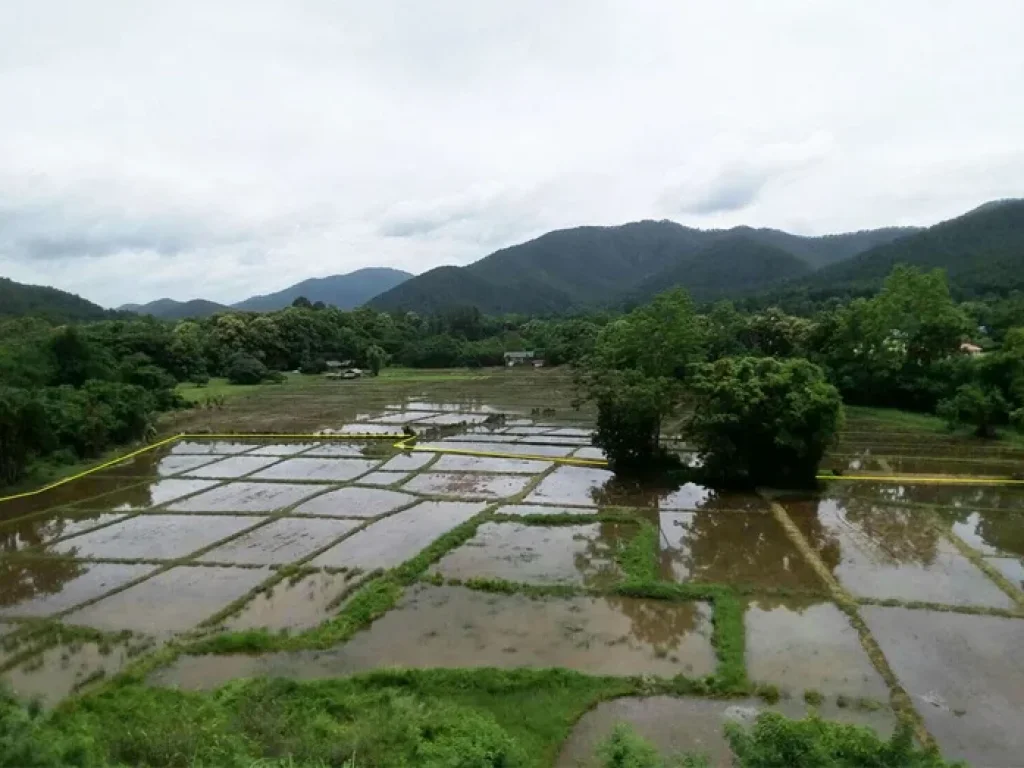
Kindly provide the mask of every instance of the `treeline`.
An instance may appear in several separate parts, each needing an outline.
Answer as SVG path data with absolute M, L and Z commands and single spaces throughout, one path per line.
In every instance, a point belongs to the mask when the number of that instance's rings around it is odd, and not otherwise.
M 842 403 L 902 408 L 942 414 L 952 426 L 969 424 L 980 437 L 992 437 L 1000 426 L 1024 427 L 1024 327 L 1001 327 L 998 345 L 975 318 L 989 310 L 984 304 L 959 305 L 952 299 L 944 273 L 897 266 L 877 295 L 824 309 L 811 317 L 792 316 L 775 307 L 747 314 L 724 302 L 701 315 L 683 291 L 669 292 L 604 327 L 579 371 L 583 394 L 598 407 L 598 441 L 619 468 L 649 467 L 661 459 L 658 437 L 663 421 L 678 409 L 688 408 L 686 435 L 702 454 L 704 479 L 721 485 L 764 484 L 806 484 L 813 481 L 821 458 L 842 423 Z M 969 339 L 983 339 L 991 348 L 978 356 L 962 348 Z
M 27 317 L 0 322 L 0 485 L 20 481 L 34 460 L 64 463 L 94 457 L 113 446 L 142 438 L 153 429 L 158 413 L 185 405 L 174 392 L 177 382 L 206 383 L 211 376 L 222 376 L 237 384 L 281 381 L 285 371 L 323 372 L 327 360 L 347 361 L 375 372 L 388 363 L 418 367 L 502 366 L 504 351 L 540 350 L 552 365 L 574 361 L 590 351 L 605 318 L 547 320 L 487 317 L 474 309 L 458 309 L 432 316 L 392 315 L 367 309 L 348 312 L 298 299 L 292 307 L 269 313 L 228 312 L 203 319 L 168 322 L 145 316 L 58 327 L 43 317 Z

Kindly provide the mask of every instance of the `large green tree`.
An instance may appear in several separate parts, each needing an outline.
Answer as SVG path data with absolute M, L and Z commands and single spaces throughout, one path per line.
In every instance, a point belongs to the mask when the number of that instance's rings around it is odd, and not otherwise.
M 813 484 L 821 459 L 843 422 L 842 400 L 836 388 L 828 383 L 821 368 L 803 359 L 747 358 L 727 358 L 697 367 L 688 384 L 689 395 L 693 398 L 693 411 L 687 426 L 687 436 L 695 445 L 702 459 L 704 473 L 708 481 L 719 487 L 763 485 L 779 487 L 800 487 Z

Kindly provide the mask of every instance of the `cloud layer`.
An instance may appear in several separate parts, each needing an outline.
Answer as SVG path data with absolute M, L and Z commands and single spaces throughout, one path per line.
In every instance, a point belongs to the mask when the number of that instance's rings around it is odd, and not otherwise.
M 325 0 L 148 3 L 123 0 L 7 0 L 0 13 L 0 275 L 67 288 L 108 306 L 169 296 L 234 301 L 311 277 L 382 264 L 417 272 L 442 264 L 463 264 L 553 228 L 663 217 L 706 228 L 746 224 L 817 233 L 942 220 L 990 199 L 1024 195 L 1024 113 L 1014 95 L 1024 80 L 1024 56 L 1017 37 L 1024 24 L 1024 5 L 1016 0 L 944 1 L 737 0 L 731 3 L 559 0 L 338 3 Z

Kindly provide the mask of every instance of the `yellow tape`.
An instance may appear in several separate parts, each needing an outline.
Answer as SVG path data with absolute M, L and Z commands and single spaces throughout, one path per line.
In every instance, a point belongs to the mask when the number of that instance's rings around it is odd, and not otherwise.
M 90 469 L 65 478 L 34 490 L 8 496 L 0 497 L 0 502 L 10 501 L 40 494 L 116 464 L 155 449 L 161 446 L 179 439 L 180 435 L 175 435 L 140 449 L 111 460 Z
M 278 439 L 323 439 L 327 440 L 336 439 L 340 440 L 393 439 L 406 437 L 405 433 L 341 433 L 329 434 L 289 433 L 283 434 L 277 433 L 183 433 L 175 437 L 179 439 Z
M 290 433 L 285 434 L 269 433 L 182 433 L 167 438 L 111 460 L 92 468 L 31 491 L 0 497 L 0 503 L 37 495 L 104 469 L 177 440 L 192 439 L 296 439 L 319 440 L 358 440 L 399 439 L 392 447 L 405 451 L 416 451 L 490 458 L 548 461 L 553 463 L 589 467 L 607 467 L 608 462 L 603 460 L 479 451 L 454 448 L 428 448 L 407 444 L 415 441 L 418 436 L 401 433 L 350 433 L 328 434 Z M 914 484 L 1016 485 L 1024 485 L 1024 480 L 962 476 L 890 475 L 818 475 L 816 479 L 826 481 L 854 481 Z
M 1024 485 L 1024 480 L 1018 480 L 1010 478 L 988 478 L 969 476 L 892 475 L 869 475 L 865 476 L 849 475 L 818 475 L 817 480 L 838 481 L 864 481 L 911 484 L 956 484 L 979 485 Z

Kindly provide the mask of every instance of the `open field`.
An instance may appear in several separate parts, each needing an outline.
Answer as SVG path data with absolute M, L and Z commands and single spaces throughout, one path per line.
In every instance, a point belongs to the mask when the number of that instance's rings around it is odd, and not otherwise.
M 1006 477 L 1024 466 L 1024 451 L 1010 443 L 981 444 L 885 414 L 854 410 L 828 467 L 877 475 L 872 481 L 836 480 L 809 494 L 719 494 L 697 486 L 666 487 L 624 483 L 588 461 L 600 456 L 589 440 L 590 413 L 572 410 L 570 379 L 558 369 L 391 375 L 345 383 L 313 379 L 259 388 L 216 409 L 182 413 L 171 431 L 397 433 L 407 425 L 422 435 L 415 450 L 395 450 L 393 440 L 198 438 L 178 441 L 39 496 L 0 503 L 0 674 L 18 693 L 117 729 L 164 733 L 152 701 L 198 723 L 194 752 L 227 741 L 243 709 L 267 692 L 254 682 L 218 699 L 210 692 L 237 678 L 271 676 L 302 683 L 271 690 L 294 717 L 310 699 L 335 712 L 375 696 L 408 696 L 482 711 L 517 742 L 523 765 L 590 765 L 595 745 L 619 719 L 629 721 L 664 750 L 700 748 L 728 766 L 720 725 L 769 707 L 798 717 L 813 707 L 829 718 L 868 725 L 884 735 L 907 722 L 924 744 L 936 743 L 946 756 L 986 766 L 1017 765 L 1024 746 L 1024 486 L 984 484 L 981 478 Z M 980 478 L 977 483 L 949 484 L 888 480 L 893 472 Z M 130 765 L 127 735 L 109 747 Z M 251 758 L 279 756 L 269 747 Z

